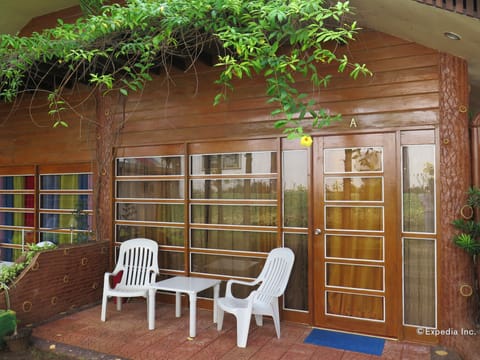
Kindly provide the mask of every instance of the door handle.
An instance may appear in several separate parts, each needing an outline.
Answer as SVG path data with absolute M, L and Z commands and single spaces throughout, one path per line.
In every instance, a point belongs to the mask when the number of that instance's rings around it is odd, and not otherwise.
M 314 230 L 314 234 L 316 235 L 320 235 L 322 233 L 321 229 L 317 228 Z

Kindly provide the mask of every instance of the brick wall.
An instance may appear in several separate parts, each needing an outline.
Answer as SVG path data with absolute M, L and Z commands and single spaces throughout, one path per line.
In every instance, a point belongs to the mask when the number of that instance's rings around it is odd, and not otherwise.
M 10 288 L 10 295 L 11 309 L 15 311 L 21 326 L 42 322 L 56 315 L 88 304 L 92 304 L 101 300 L 103 289 L 103 275 L 108 270 L 109 258 L 109 242 L 94 242 L 75 246 L 62 246 L 56 249 L 44 251 L 37 254 L 27 268 L 23 271 L 15 282 Z M 2 291 L 0 295 L 0 308 L 5 308 L 5 297 Z

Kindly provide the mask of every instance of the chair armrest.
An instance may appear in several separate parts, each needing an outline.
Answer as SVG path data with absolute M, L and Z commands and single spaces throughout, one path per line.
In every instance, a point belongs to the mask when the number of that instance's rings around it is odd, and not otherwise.
M 227 297 L 234 297 L 232 294 L 231 288 L 233 284 L 243 285 L 248 286 L 254 286 L 258 284 L 260 282 L 256 279 L 252 281 L 245 281 L 233 279 L 229 279 L 226 284 L 226 288 L 225 295 Z

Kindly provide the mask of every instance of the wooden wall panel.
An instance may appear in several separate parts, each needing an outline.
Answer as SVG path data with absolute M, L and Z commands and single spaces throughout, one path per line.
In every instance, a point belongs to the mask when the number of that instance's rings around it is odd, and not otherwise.
M 15 105 L 14 111 L 11 105 L 5 104 L 0 105 L 0 140 L 2 144 L 0 151 L 0 165 L 25 164 L 37 164 L 82 162 L 89 161 L 94 157 L 95 145 L 95 129 L 91 101 L 81 105 L 81 98 L 72 96 L 70 100 L 75 107 L 75 111 L 67 111 L 61 114 L 61 118 L 68 123 L 68 127 L 59 126 L 53 127 L 54 121 L 52 117 L 48 115 L 48 107 L 45 97 L 38 98 L 33 101 L 27 97 L 20 103 Z
M 349 130 L 351 119 L 355 118 L 359 126 L 354 130 L 359 131 L 368 129 L 418 127 L 438 125 L 439 88 L 438 77 L 439 54 L 435 51 L 407 41 L 373 31 L 364 31 L 359 38 L 348 46 L 337 48 L 349 55 L 353 61 L 366 64 L 374 75 L 353 80 L 346 74 L 335 74 L 329 87 L 312 93 L 310 82 L 299 78 L 298 86 L 317 100 L 332 113 L 340 113 L 344 115 L 343 121 L 331 125 L 321 132 L 335 132 Z M 172 82 L 167 82 L 165 75 L 156 76 L 155 81 L 147 86 L 143 94 L 130 96 L 125 111 L 126 122 L 122 132 L 120 145 L 125 146 L 204 140 L 228 137 L 233 138 L 267 136 L 280 136 L 282 132 L 273 128 L 274 120 L 270 114 L 273 109 L 272 105 L 266 103 L 264 79 L 260 77 L 235 83 L 234 91 L 226 102 L 213 107 L 213 98 L 222 89 L 215 82 L 219 73 L 218 69 L 199 65 L 196 72 L 185 73 L 175 69 L 171 70 Z M 324 71 L 336 71 L 333 66 L 327 65 Z

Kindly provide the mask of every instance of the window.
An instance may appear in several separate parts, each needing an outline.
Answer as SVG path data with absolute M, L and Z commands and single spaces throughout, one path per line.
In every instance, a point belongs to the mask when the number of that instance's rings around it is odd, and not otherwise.
M 291 248 L 295 254 L 295 260 L 289 283 L 286 290 L 284 298 L 284 307 L 289 309 L 307 311 L 308 307 L 308 227 L 309 219 L 308 198 L 309 194 L 308 179 L 308 154 L 306 149 L 290 149 L 287 143 L 282 154 L 282 177 L 283 181 L 282 185 L 283 203 L 283 229 L 282 233 L 284 246 Z
M 0 179 L 0 262 L 13 262 L 21 255 L 26 245 L 34 240 L 33 232 L 35 224 L 35 168 L 18 168 L 2 169 Z
M 299 144 L 289 145 L 280 153 L 279 140 L 251 140 L 211 143 L 191 143 L 185 148 L 181 145 L 120 149 L 121 157 L 116 158 L 115 189 L 115 235 L 117 243 L 136 237 L 148 237 L 158 242 L 160 250 L 159 264 L 163 274 L 205 275 L 226 279 L 233 277 L 249 279 L 257 277 L 270 250 L 282 244 L 293 249 L 297 257 L 289 286 L 285 294 L 285 308 L 304 311 L 308 309 L 308 210 L 307 149 L 298 150 Z M 246 295 L 248 289 L 238 289 L 233 290 L 237 296 Z M 283 177 L 279 174 L 284 167 Z
M 402 222 L 403 234 L 402 238 L 403 258 L 403 324 L 409 326 L 436 327 L 437 276 L 436 269 L 436 236 L 435 209 L 436 205 L 435 176 L 435 151 L 433 131 L 402 133 Z
M 0 168 L 0 261 L 11 262 L 16 260 L 23 252 L 27 244 L 48 240 L 57 244 L 70 243 L 74 244 L 87 241 L 90 237 L 92 229 L 92 175 L 89 171 L 89 165 L 81 164 L 70 165 L 11 167 Z
M 115 204 L 115 238 L 117 243 L 134 238 L 148 238 L 157 241 L 160 246 L 160 267 L 165 270 L 184 272 L 184 261 L 185 231 L 184 227 L 185 217 L 184 155 L 140 156 L 122 157 L 116 159 Z
M 190 155 L 190 235 L 191 255 L 190 272 L 195 273 L 203 273 L 255 278 L 263 266 L 264 258 L 248 255 L 243 252 L 256 253 L 268 253 L 277 243 L 278 213 L 278 196 L 277 151 L 259 150 L 257 151 L 241 151 L 233 153 L 206 153 Z M 218 253 L 222 250 L 228 253 Z

